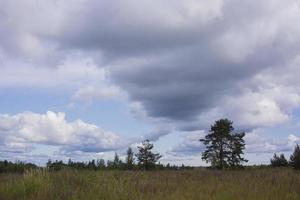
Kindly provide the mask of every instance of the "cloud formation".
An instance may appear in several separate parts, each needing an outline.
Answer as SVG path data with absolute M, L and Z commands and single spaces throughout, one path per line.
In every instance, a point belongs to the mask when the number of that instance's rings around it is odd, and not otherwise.
M 124 93 L 136 116 L 140 117 L 158 127 L 148 137 L 155 139 L 174 131 L 194 131 L 207 129 L 209 125 L 218 118 L 227 117 L 233 120 L 238 127 L 247 130 L 253 130 L 259 127 L 268 127 L 289 122 L 293 113 L 300 105 L 299 69 L 300 51 L 300 29 L 298 25 L 300 18 L 300 2 L 292 0 L 283 1 L 273 0 L 260 1 L 256 0 L 213 0 L 209 1 L 189 0 L 168 1 L 150 0 L 141 1 L 135 0 L 120 0 L 112 1 L 100 0 L 42 1 L 26 0 L 21 2 L 14 0 L 1 0 L 0 5 L 0 59 L 1 65 L 0 88 L 48 88 L 71 89 L 73 93 L 70 99 L 75 101 L 121 97 Z M 55 118 L 69 130 L 65 132 L 65 144 L 55 143 L 56 139 L 51 136 L 38 133 L 34 140 L 19 130 L 15 130 L 17 139 L 7 143 L 23 149 L 24 144 L 35 142 L 61 145 L 66 150 L 96 151 L 106 147 L 106 142 L 91 150 L 89 137 L 98 139 L 101 131 L 94 127 L 78 121 L 70 123 L 64 122 L 64 117 L 57 113 Z M 80 133 L 70 131 L 75 125 L 85 133 L 87 140 Z M 17 116 L 5 116 L 11 120 Z M 75 145 L 75 141 L 82 141 L 79 145 Z M 52 114 L 46 115 L 50 119 Z
M 65 84 L 55 78 L 70 76 L 75 69 L 98 70 L 79 61 L 72 64 L 72 68 L 62 68 L 58 63 L 65 61 L 70 53 L 75 50 L 91 55 L 92 63 L 101 67 L 106 66 L 111 79 L 128 93 L 131 101 L 140 103 L 149 117 L 170 119 L 176 121 L 190 121 L 199 122 L 198 117 L 219 108 L 222 114 L 235 115 L 235 109 L 223 111 L 221 105 L 225 100 L 228 105 L 234 105 L 233 99 L 238 98 L 242 102 L 257 101 L 261 102 L 251 106 L 250 113 L 268 112 L 280 116 L 276 119 L 268 116 L 260 115 L 261 122 L 252 122 L 251 126 L 259 126 L 263 124 L 275 124 L 286 121 L 288 116 L 277 100 L 265 98 L 264 90 L 268 89 L 263 80 L 254 86 L 250 84 L 258 76 L 262 76 L 266 70 L 279 70 L 285 74 L 284 69 L 297 59 L 299 50 L 300 30 L 295 23 L 300 18 L 298 1 L 280 2 L 276 0 L 268 0 L 263 2 L 249 1 L 240 2 L 235 0 L 227 1 L 217 0 L 209 1 L 181 0 L 176 2 L 146 1 L 142 2 L 135 0 L 110 2 L 93 0 L 68 2 L 64 1 L 53 2 L 28 0 L 23 2 L 23 9 L 19 11 L 18 1 L 2 1 L 1 6 L 2 24 L 6 31 L 0 35 L 2 52 L 11 57 L 16 55 L 21 61 L 15 65 L 32 64 L 49 67 L 49 56 L 56 61 L 52 63 L 57 70 L 33 67 L 35 70 L 52 74 L 55 81 L 43 81 L 49 83 Z M 75 97 L 80 99 L 111 95 L 111 90 L 104 92 L 93 90 L 94 85 L 80 85 Z M 16 77 L 12 85 L 21 84 L 28 79 Z M 279 83 L 274 89 L 285 93 L 284 87 Z M 17 68 L 18 73 L 27 70 L 32 71 L 32 67 Z M 44 79 L 33 79 L 32 85 L 38 85 Z M 3 77 L 12 72 L 8 66 L 4 71 Z M 291 88 L 292 95 L 298 95 L 300 90 Z M 44 76 L 35 76 L 29 73 L 27 77 L 46 77 Z M 64 74 L 60 70 L 71 69 Z M 75 71 L 82 75 L 87 71 Z M 241 108 L 243 113 L 250 112 Z M 8 83 L 4 80 L 2 86 Z M 294 106 L 300 106 L 298 101 Z M 248 92 L 243 88 L 249 88 Z
M 241 3 L 234 1 L 226 1 L 221 7 L 219 15 L 201 26 L 191 26 L 198 32 L 196 33 L 184 27 L 180 27 L 182 31 L 193 33 L 190 43 L 186 42 L 178 48 L 169 46 L 170 48 L 157 54 L 153 53 L 146 53 L 138 59 L 125 61 L 118 67 L 112 69 L 112 75 L 124 89 L 128 91 L 132 99 L 140 103 L 150 117 L 158 118 L 158 117 L 170 119 L 176 121 L 193 121 L 201 126 L 201 119 L 210 114 L 213 118 L 227 116 L 237 119 L 239 124 L 243 124 L 247 121 L 250 127 L 269 126 L 287 121 L 289 117 L 285 105 L 294 108 L 299 107 L 299 90 L 290 84 L 286 85 L 277 81 L 273 71 L 279 71 L 283 74 L 288 74 L 287 67 L 297 60 L 300 39 L 296 33 L 300 33 L 294 24 L 286 23 L 290 19 L 299 19 L 298 4 L 294 2 L 290 4 L 269 1 L 262 3 L 248 1 Z M 286 100 L 277 98 L 284 93 L 288 97 Z M 266 76 L 271 77 L 272 82 L 262 78 Z M 261 79 L 255 83 L 259 76 Z M 282 7 L 286 9 L 275 9 Z
M 45 114 L 27 113 L 22 113 L 14 115 L 0 115 L 0 135 L 1 141 L 0 146 L 2 150 L 12 152 L 12 151 L 21 152 L 29 151 L 33 149 L 35 144 L 58 146 L 62 152 L 72 152 L 76 151 L 87 152 L 99 152 L 115 150 L 126 146 L 128 141 L 114 133 L 102 130 L 95 125 L 86 123 L 79 119 L 73 122 L 66 122 L 64 113 L 56 113 L 49 111 Z

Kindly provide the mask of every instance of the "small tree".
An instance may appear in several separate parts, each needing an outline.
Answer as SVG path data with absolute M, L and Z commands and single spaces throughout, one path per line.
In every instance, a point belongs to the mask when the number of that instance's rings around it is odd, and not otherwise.
M 126 163 L 126 167 L 127 169 L 132 170 L 134 166 L 134 155 L 131 147 L 129 147 L 127 151 Z
M 111 169 L 110 170 L 114 168 L 114 164 L 113 161 L 109 160 L 107 160 L 107 165 L 106 163 L 107 169 Z
M 288 166 L 288 162 L 284 155 L 285 154 L 280 154 L 280 156 L 279 156 L 275 153 L 272 159 L 270 160 L 272 168 L 273 167 L 284 167 Z
M 96 170 L 97 166 L 96 167 L 96 162 L 94 159 L 90 161 L 87 163 L 87 168 L 90 169 Z
M 118 169 L 122 168 L 122 164 L 123 164 L 119 157 L 117 153 L 115 153 L 115 155 L 113 163 L 113 167 L 114 169 Z
M 234 167 L 241 166 L 241 162 L 247 162 L 247 160 L 241 157 L 245 148 L 245 143 L 243 138 L 245 135 L 245 133 L 233 133 L 234 129 L 232 125 L 234 123 L 227 119 L 221 119 L 212 124 L 208 134 L 204 138 L 199 140 L 206 146 L 206 150 L 202 153 L 202 159 L 207 161 L 211 163 L 212 167 L 216 168 L 221 169 L 228 167 Z
M 105 161 L 105 160 L 101 158 L 102 159 L 97 160 L 97 168 L 100 169 L 105 169 L 106 166 Z
M 300 169 L 300 148 L 298 144 L 297 144 L 292 155 L 290 157 L 290 165 L 295 169 Z
M 151 151 L 153 148 L 154 147 L 153 144 L 151 144 L 149 140 L 144 140 L 146 141 L 143 141 L 141 146 L 138 146 L 138 148 L 139 152 L 136 155 L 138 162 L 138 164 L 142 169 L 147 170 L 148 170 L 155 167 L 155 163 L 161 158 L 161 155 L 157 153 L 154 153 Z

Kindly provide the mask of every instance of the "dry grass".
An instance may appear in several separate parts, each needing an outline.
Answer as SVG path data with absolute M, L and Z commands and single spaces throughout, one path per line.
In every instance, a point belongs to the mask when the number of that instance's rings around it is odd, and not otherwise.
M 11 174 L 4 174 L 0 175 L 0 199 L 9 199 L 13 200 L 24 199 L 29 199 L 48 200 L 46 199 L 65 200 L 70 199 L 75 200 L 80 199 L 91 200 L 95 199 L 108 200 L 133 200 L 137 199 L 144 200 L 189 200 L 187 199 L 204 200 L 287 200 L 300 199 L 300 172 L 289 169 L 261 169 L 259 170 L 225 171 L 197 170 L 185 171 L 162 171 L 142 172 L 138 171 L 134 172 L 126 171 L 77 171 L 67 170 L 50 173 L 46 171 L 34 171 L 28 172 L 23 175 Z

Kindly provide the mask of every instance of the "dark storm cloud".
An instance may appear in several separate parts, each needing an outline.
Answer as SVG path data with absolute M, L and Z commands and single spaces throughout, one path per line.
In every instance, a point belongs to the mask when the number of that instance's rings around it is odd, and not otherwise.
M 128 93 L 131 101 L 139 102 L 150 118 L 161 118 L 183 122 L 197 122 L 197 118 L 215 108 L 222 110 L 224 98 L 239 96 L 245 87 L 250 87 L 246 83 L 254 77 L 268 69 L 278 68 L 283 69 L 299 54 L 300 31 L 296 22 L 300 20 L 299 7 L 299 2 L 291 0 L 284 2 L 276 0 L 257 1 L 247 0 L 242 2 L 235 0 L 226 0 L 198 1 L 194 0 L 166 1 L 144 1 L 130 0 L 104 1 L 88 0 L 86 1 L 73 1 L 69 4 L 64 1 L 53 3 L 41 2 L 40 6 L 49 7 L 58 12 L 37 12 L 39 7 L 31 1 L 35 8 L 31 19 L 34 23 L 30 25 L 30 17 L 25 17 L 17 12 L 13 12 L 14 16 L 18 16 L 17 20 L 12 23 L 8 20 L 2 22 L 8 31 L 1 35 L 2 47 L 8 49 L 20 48 L 22 52 L 31 53 L 36 51 L 37 56 L 46 41 L 62 52 L 75 49 L 84 52 L 100 52 L 102 61 L 107 65 L 110 73 L 110 78 Z M 26 45 L 20 46 L 17 40 L 4 40 L 11 29 L 13 38 L 24 39 Z M 252 83 L 250 90 L 254 90 L 261 87 Z M 13 6 L 8 6 L 6 12 L 0 12 L 7 15 Z M 193 123 L 182 126 L 194 127 Z
M 127 1 L 96 1 L 92 0 L 81 9 L 76 18 L 71 18 L 67 23 L 62 36 L 60 35 L 58 39 L 71 47 L 75 47 L 97 49 L 102 49 L 107 53 L 112 55 L 116 54 L 121 55 L 139 55 L 151 52 L 156 52 L 165 49 L 181 48 L 194 42 L 195 36 L 207 33 L 202 24 L 197 20 L 193 19 L 200 26 L 196 28 L 187 21 L 190 19 L 185 19 L 184 13 L 176 13 L 183 1 L 180 3 L 166 1 L 165 3 L 158 1 L 147 1 L 141 2 L 133 0 Z
M 150 117 L 184 121 L 193 120 L 202 113 L 221 104 L 224 97 L 238 94 L 242 88 L 241 84 L 249 80 L 265 69 L 284 66 L 299 53 L 299 39 L 292 23 L 284 20 L 298 20 L 300 15 L 296 14 L 298 3 L 290 1 L 293 5 L 286 5 L 274 0 L 265 2 L 247 1 L 242 2 L 234 1 L 214 1 L 214 5 L 208 6 L 206 3 L 186 0 L 175 3 L 168 7 L 159 7 L 165 5 L 158 1 L 148 2 L 145 5 L 136 1 L 123 2 L 93 1 L 68 22 L 63 36 L 59 35 L 62 44 L 72 48 L 89 49 L 97 49 L 112 58 L 111 76 L 123 89 L 127 91 L 132 101 L 140 102 L 147 113 Z M 189 14 L 198 6 L 204 6 L 195 14 Z M 199 16 L 198 14 L 205 11 L 207 5 L 212 11 Z M 284 10 L 280 10 L 282 5 L 292 13 L 287 15 Z M 137 60 L 137 64 L 131 61 Z M 179 9 L 181 5 L 184 9 Z

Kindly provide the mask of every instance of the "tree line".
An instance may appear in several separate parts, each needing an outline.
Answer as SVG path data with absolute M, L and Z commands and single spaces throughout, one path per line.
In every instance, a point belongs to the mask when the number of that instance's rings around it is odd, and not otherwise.
M 66 164 L 62 161 L 54 161 L 49 160 L 46 165 L 50 171 L 55 171 L 60 170 L 64 168 L 83 169 L 98 170 L 162 170 L 166 169 L 169 170 L 173 170 L 192 169 L 192 167 L 181 165 L 180 167 L 175 165 L 169 165 L 171 164 L 164 165 L 160 163 L 157 163 L 161 156 L 159 153 L 154 153 L 152 150 L 154 146 L 149 140 L 143 141 L 141 146 L 138 146 L 138 153 L 135 155 L 131 147 L 127 149 L 125 161 L 122 161 L 116 152 L 113 160 L 107 160 L 107 162 L 103 159 L 93 160 L 86 162 L 75 162 L 70 159 Z
M 152 143 L 148 140 L 142 142 L 141 146 L 138 146 L 138 153 L 134 154 L 134 153 L 131 147 L 127 149 L 125 161 L 122 161 L 117 153 L 115 153 L 114 159 L 105 161 L 104 159 L 93 160 L 86 162 L 80 162 L 72 161 L 70 158 L 67 163 L 60 160 L 51 161 L 50 158 L 46 164 L 46 168 L 50 171 L 58 171 L 63 169 L 90 170 L 172 170 L 193 169 L 193 167 L 186 166 L 182 165 L 181 166 L 171 165 L 170 164 L 164 165 L 158 162 L 161 157 L 160 153 L 154 153 L 152 150 L 154 147 Z M 19 161 L 15 163 L 11 162 L 4 160 L 6 161 L 0 161 L 0 173 L 13 173 L 17 172 L 22 173 L 27 170 L 34 169 L 43 168 L 37 166 L 34 164 L 21 162 Z
M 0 161 L 0 173 L 22 173 L 26 171 L 27 170 L 33 169 L 37 169 L 39 167 L 36 165 L 31 163 L 27 163 L 19 161 L 18 161 L 14 163 L 10 161 L 4 160 L 5 161 Z
M 120 170 L 131 170 L 140 169 L 147 170 L 154 169 L 175 168 L 175 166 L 165 166 L 157 162 L 161 157 L 161 155 L 157 153 L 153 153 L 152 150 L 154 146 L 149 140 L 143 141 L 141 146 L 138 146 L 138 153 L 135 155 L 131 147 L 128 148 L 126 154 L 125 162 L 120 159 L 118 154 L 116 152 L 113 160 L 108 160 L 106 163 L 104 159 L 92 160 L 88 162 L 76 162 L 69 160 L 67 164 L 62 161 L 56 161 L 52 162 L 50 159 L 47 163 L 47 169 L 56 171 L 66 167 L 78 169 L 89 169 L 96 170 L 107 169 L 111 170 L 115 169 Z M 137 160 L 137 164 L 135 163 L 135 159 Z
M 286 167 L 290 166 L 296 169 L 300 170 L 300 148 L 297 144 L 293 152 L 290 156 L 289 162 L 285 157 L 284 154 L 277 155 L 276 152 L 273 157 L 270 161 L 272 167 Z
M 211 126 L 205 138 L 198 140 L 204 144 L 205 148 L 202 154 L 202 159 L 211 165 L 209 168 L 220 169 L 231 169 L 244 168 L 243 164 L 249 161 L 242 157 L 245 149 L 244 132 L 236 132 L 233 126 L 233 122 L 227 119 L 221 119 L 214 122 Z M 145 140 L 138 148 L 138 153 L 135 154 L 130 146 L 127 150 L 125 161 L 122 161 L 116 152 L 114 158 L 115 159 L 106 161 L 103 159 L 93 160 L 86 162 L 75 162 L 70 159 L 66 164 L 61 160 L 52 161 L 48 160 L 46 166 L 49 171 L 56 171 L 65 168 L 81 169 L 100 170 L 155 170 L 172 169 L 176 170 L 183 169 L 193 169 L 193 167 L 185 166 L 171 166 L 170 164 L 164 165 L 158 162 L 162 156 L 158 153 L 153 153 L 153 145 L 149 140 Z M 300 149 L 298 144 L 288 162 L 282 153 L 279 157 L 276 152 L 270 162 L 271 162 L 270 166 L 277 167 L 291 166 L 296 169 L 300 169 Z M 26 170 L 39 168 L 35 164 L 20 162 L 13 163 L 6 161 L 0 161 L 0 173 L 15 172 L 23 172 Z

